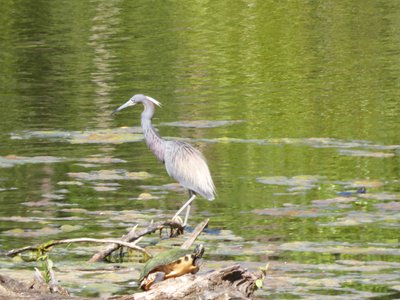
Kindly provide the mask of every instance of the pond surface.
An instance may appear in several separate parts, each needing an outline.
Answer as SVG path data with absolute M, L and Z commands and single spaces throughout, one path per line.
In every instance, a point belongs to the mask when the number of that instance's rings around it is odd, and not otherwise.
M 55 239 L 78 237 L 118 238 L 136 224 L 143 228 L 153 220 L 169 220 L 188 196 L 169 176 L 145 146 L 139 125 L 141 107 L 137 106 L 112 117 L 109 113 L 137 93 L 148 94 L 161 102 L 153 122 L 162 135 L 188 141 L 201 150 L 207 158 L 217 189 L 217 198 L 211 202 L 197 198 L 192 208 L 189 229 L 206 218 L 210 218 L 209 229 L 199 238 L 206 248 L 205 263 L 200 273 L 236 263 L 255 271 L 268 263 L 268 274 L 262 288 L 256 292 L 256 297 L 274 299 L 398 299 L 400 295 L 400 29 L 400 1 L 304 1 L 300 2 L 236 1 L 227 4 L 222 1 L 7 1 L 3 2 L 0 26 L 1 47 L 0 106 L 0 273 L 31 281 L 36 262 L 25 262 L 4 257 L 7 250 Z M 89 264 L 85 262 L 102 246 L 75 244 L 56 247 L 50 254 L 59 282 L 75 295 L 104 298 L 110 295 L 135 292 L 142 263 L 139 255 L 114 263 Z M 139 243 L 153 253 L 182 242 L 184 237 L 168 240 L 154 234 Z M 366 193 L 355 193 L 364 186 Z

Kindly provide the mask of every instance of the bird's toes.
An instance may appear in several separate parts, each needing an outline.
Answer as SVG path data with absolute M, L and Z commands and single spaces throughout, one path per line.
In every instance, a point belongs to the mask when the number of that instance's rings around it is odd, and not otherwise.
M 178 215 L 179 216 L 175 216 L 172 218 L 172 222 L 175 223 L 180 224 L 178 225 L 183 226 L 183 222 L 182 218 Z

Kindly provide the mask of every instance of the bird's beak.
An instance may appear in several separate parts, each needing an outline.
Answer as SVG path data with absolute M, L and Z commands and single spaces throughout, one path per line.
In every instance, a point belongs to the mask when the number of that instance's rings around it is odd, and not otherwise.
M 114 114 L 128 107 L 133 106 L 137 103 L 133 102 L 131 99 L 129 100 L 124 104 L 122 105 L 112 112 L 112 114 Z

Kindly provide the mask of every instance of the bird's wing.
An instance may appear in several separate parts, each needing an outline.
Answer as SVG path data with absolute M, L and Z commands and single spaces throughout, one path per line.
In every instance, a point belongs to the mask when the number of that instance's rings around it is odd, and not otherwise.
M 165 166 L 169 175 L 178 181 L 181 185 L 190 190 L 191 190 L 209 200 L 214 200 L 215 189 L 211 175 L 205 159 L 199 150 L 195 149 L 194 147 L 187 143 L 176 141 L 167 141 L 166 145 L 165 160 Z

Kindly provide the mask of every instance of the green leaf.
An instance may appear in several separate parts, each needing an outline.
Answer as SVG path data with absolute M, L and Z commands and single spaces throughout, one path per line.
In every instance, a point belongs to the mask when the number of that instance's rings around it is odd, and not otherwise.
M 260 289 L 263 285 L 263 279 L 259 278 L 261 279 L 257 279 L 255 282 L 257 288 Z

